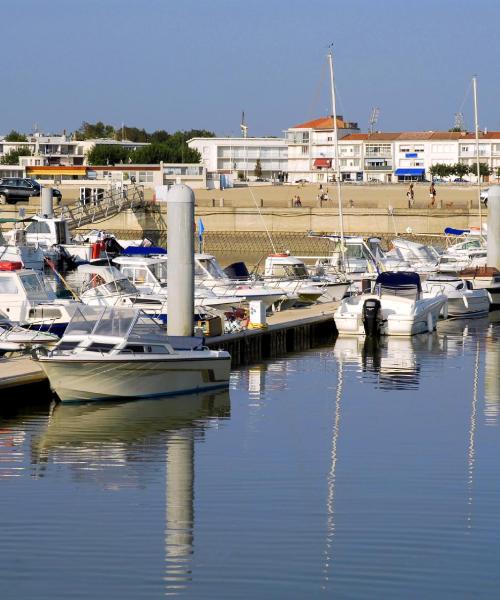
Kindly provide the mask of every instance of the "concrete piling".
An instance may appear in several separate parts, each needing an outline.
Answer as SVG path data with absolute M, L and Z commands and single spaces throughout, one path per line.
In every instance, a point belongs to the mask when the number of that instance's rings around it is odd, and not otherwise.
M 168 273 L 167 277 L 168 291 L 168 318 L 167 325 L 168 335 L 179 336 L 191 336 L 193 332 L 194 298 L 194 208 L 195 200 L 193 191 L 187 185 L 175 184 L 169 190 L 166 197 L 168 210 L 167 215 L 167 227 Z
M 54 217 L 53 202 L 53 191 L 51 187 L 42 186 L 41 191 L 40 201 L 40 205 L 41 215 L 50 218 Z
M 489 188 L 488 195 L 488 213 L 487 250 L 487 263 L 489 267 L 494 267 L 500 270 L 500 185 L 494 185 Z

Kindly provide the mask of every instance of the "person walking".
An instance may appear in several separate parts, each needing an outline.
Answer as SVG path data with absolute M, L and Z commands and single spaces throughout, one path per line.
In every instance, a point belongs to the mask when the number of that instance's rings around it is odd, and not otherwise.
M 414 203 L 414 184 L 412 183 L 411 182 L 408 190 L 407 193 L 408 204 L 408 208 L 411 209 L 413 207 Z
M 430 205 L 432 208 L 435 206 L 436 196 L 437 194 L 434 183 L 432 180 L 429 190 L 429 196 L 431 200 Z

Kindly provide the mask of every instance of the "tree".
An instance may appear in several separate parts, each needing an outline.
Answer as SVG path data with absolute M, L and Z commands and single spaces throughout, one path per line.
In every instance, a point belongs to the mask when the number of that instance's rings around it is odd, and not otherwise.
M 484 177 L 489 176 L 493 173 L 486 163 L 479 162 L 480 172 L 480 177 Z M 477 164 L 474 164 L 469 166 L 469 168 L 468 173 L 472 175 L 477 176 Z
M 257 178 L 262 178 L 262 168 L 260 159 L 257 159 L 256 162 L 255 166 L 254 173 Z
M 99 121 L 94 124 L 84 121 L 79 129 L 75 133 L 75 137 L 77 140 L 98 139 L 104 139 L 109 138 L 113 139 L 115 136 L 115 128 L 111 125 Z
M 5 141 L 10 142 L 26 142 L 27 138 L 24 134 L 20 133 L 15 130 L 11 130 L 11 132 L 5 136 Z
M 95 144 L 87 154 L 87 160 L 90 165 L 111 165 L 128 162 L 130 154 L 130 150 L 119 145 L 109 144 Z
M 463 178 L 469 171 L 469 166 L 463 163 L 457 163 L 452 166 L 452 174 L 458 177 Z
M 446 178 L 453 174 L 453 166 L 443 163 L 438 163 L 430 167 L 429 171 L 432 177 Z
M 27 147 L 23 147 L 14 149 L 9 152 L 0 158 L 0 164 L 9 165 L 19 165 L 19 157 L 24 156 L 31 156 L 32 154 L 31 150 Z
M 131 162 L 135 164 L 156 164 L 160 162 L 181 163 L 199 163 L 201 159 L 199 152 L 190 148 L 184 143 L 179 143 L 171 138 L 168 142 L 160 143 L 153 143 L 148 146 L 138 148 L 130 154 Z

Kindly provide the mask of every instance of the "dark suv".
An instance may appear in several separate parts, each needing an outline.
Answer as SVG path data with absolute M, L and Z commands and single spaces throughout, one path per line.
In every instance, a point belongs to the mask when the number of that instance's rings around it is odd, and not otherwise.
M 13 203 L 22 200 L 29 201 L 29 197 L 36 197 L 41 195 L 41 186 L 36 180 L 28 178 L 4 178 L 0 180 L 0 204 Z M 53 189 L 53 196 L 59 204 L 60 203 L 62 196 L 60 191 L 56 189 Z

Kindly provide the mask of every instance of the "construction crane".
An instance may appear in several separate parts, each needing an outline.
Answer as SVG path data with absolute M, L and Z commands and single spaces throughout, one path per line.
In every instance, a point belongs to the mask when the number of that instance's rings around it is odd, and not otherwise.
M 377 107 L 373 107 L 370 114 L 369 123 L 369 132 L 370 134 L 374 133 L 375 129 L 375 126 L 378 120 L 380 112 L 380 109 Z
M 464 116 L 462 112 L 456 112 L 454 118 L 454 129 L 457 131 L 465 131 L 465 123 Z
M 242 116 L 240 126 L 241 131 L 244 138 L 247 138 L 248 128 L 248 127 L 245 123 L 245 114 L 243 110 L 242 112 Z

